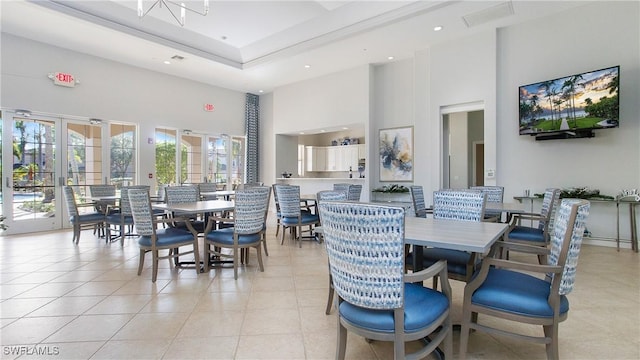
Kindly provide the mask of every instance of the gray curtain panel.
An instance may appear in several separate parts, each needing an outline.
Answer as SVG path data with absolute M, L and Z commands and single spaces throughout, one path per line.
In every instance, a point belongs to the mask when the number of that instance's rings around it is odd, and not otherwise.
M 259 115 L 260 111 L 259 104 L 259 96 L 247 92 L 246 97 L 245 121 L 246 125 L 245 131 L 247 139 L 246 148 L 246 182 L 259 182 L 259 160 L 258 156 L 259 140 Z

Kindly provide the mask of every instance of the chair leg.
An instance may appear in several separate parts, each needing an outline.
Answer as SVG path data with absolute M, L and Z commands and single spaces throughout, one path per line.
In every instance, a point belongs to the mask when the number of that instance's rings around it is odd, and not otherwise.
M 301 249 L 302 245 L 302 235 L 303 231 L 302 230 L 302 226 L 300 226 L 297 228 L 299 233 L 297 235 L 297 239 L 299 243 L 299 246 Z
M 282 227 L 281 245 L 283 245 L 284 244 L 285 230 L 286 229 L 284 225 Z
M 143 268 L 144 263 L 144 259 L 146 252 L 145 250 L 141 249 L 140 248 L 139 262 L 138 271 L 137 275 L 140 276 Z
M 196 272 L 197 276 L 201 271 L 200 264 L 199 252 L 198 243 L 199 242 L 195 241 L 193 246 L 194 254 L 194 258 L 195 262 L 194 265 Z
M 234 279 L 237 280 L 238 276 L 238 251 L 241 249 L 237 248 L 234 248 L 233 251 L 233 259 L 234 275 Z
M 459 345 L 460 346 L 459 353 L 459 359 L 462 360 L 466 359 L 470 327 L 470 323 L 472 318 L 470 311 L 463 309 Z
M 341 323 L 339 319 L 338 320 L 338 337 L 337 342 L 336 359 L 339 360 L 345 360 L 346 350 L 347 334 L 347 330 Z
M 261 272 L 264 272 L 264 267 L 262 259 L 261 250 L 260 244 L 259 243 L 257 247 L 256 245 L 258 264 L 259 262 L 259 268 Z M 247 250 L 247 258 L 248 260 L 249 249 L 248 247 Z M 247 263 L 248 265 L 248 261 L 247 259 Z
M 153 250 L 155 251 L 152 251 L 153 265 L 152 266 L 152 282 L 155 283 L 157 279 L 158 266 L 159 260 L 159 255 L 158 250 Z
M 558 324 L 551 325 L 543 326 L 545 337 L 549 339 L 551 343 L 547 343 L 546 346 L 547 360 L 559 360 L 558 332 Z
M 331 311 L 333 304 L 334 290 L 332 278 L 331 273 L 329 276 L 329 289 L 327 303 L 326 307 L 325 314 L 328 315 L 332 312 Z
M 264 250 L 265 255 L 268 256 L 269 256 L 268 252 L 267 245 L 266 231 L 264 231 L 262 237 L 262 243 Z

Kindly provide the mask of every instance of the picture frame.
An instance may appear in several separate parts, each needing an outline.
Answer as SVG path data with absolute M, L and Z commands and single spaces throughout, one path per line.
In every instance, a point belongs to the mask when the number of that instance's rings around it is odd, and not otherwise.
M 406 181 L 408 182 L 413 181 L 413 162 L 414 164 L 413 147 L 414 142 L 413 135 L 413 125 L 406 127 L 401 127 L 382 129 L 379 130 L 379 173 L 380 181 L 390 181 L 397 182 Z

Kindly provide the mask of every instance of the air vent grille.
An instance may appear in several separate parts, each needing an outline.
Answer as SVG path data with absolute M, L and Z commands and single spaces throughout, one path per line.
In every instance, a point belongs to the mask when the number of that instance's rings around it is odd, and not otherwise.
M 514 14 L 514 11 L 512 2 L 508 1 L 477 12 L 466 15 L 462 17 L 467 27 L 471 27 L 483 24 L 505 17 L 509 16 Z
M 184 57 L 179 55 L 175 55 L 171 57 L 171 59 L 176 60 L 184 60 Z

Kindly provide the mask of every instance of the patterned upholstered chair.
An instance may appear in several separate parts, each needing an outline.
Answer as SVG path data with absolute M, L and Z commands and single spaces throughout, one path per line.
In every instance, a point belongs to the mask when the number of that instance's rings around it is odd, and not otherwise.
M 146 185 L 137 185 L 133 186 L 123 187 L 120 190 L 120 200 L 118 205 L 111 205 L 107 206 L 105 221 L 106 229 L 106 243 L 119 239 L 122 247 L 124 244 L 124 239 L 127 234 L 127 227 L 129 232 L 131 231 L 134 224 L 134 222 L 128 197 L 129 196 L 128 192 L 132 189 L 139 189 L 146 190 L 148 193 L 150 187 Z M 112 230 L 111 226 L 116 226 L 118 230 L 119 234 L 118 238 L 112 238 Z
M 216 192 L 217 188 L 215 183 L 198 183 L 196 185 L 198 189 L 198 195 L 199 193 L 201 199 L 204 200 L 215 200 L 217 199 L 217 195 L 208 195 L 204 193 L 209 193 Z
M 485 258 L 478 274 L 465 288 L 464 295 L 461 338 L 460 339 L 460 356 L 463 360 L 466 355 L 470 329 L 501 335 L 508 335 L 516 338 L 545 344 L 548 359 L 559 359 L 558 338 L 558 324 L 567 319 L 569 308 L 567 296 L 573 288 L 581 243 L 590 205 L 588 201 L 575 199 L 564 199 L 559 207 L 552 237 L 550 249 L 527 245 L 499 241 L 496 245 L 508 248 L 511 252 L 519 251 L 548 254 L 547 263 L 542 265 L 518 262 L 490 257 Z M 502 329 L 498 329 L 500 322 L 493 319 L 490 324 L 479 324 L 477 314 L 495 317 L 518 322 L 543 326 L 544 336 L 540 337 L 511 332 L 512 327 L 506 326 Z
M 96 184 L 94 185 L 90 185 L 89 188 L 92 198 L 94 198 L 95 210 L 101 213 L 106 214 L 108 205 L 114 206 L 116 203 L 116 199 L 104 200 L 98 198 L 105 197 L 116 197 L 116 186 L 109 184 Z M 94 227 L 94 235 L 96 232 L 101 236 L 105 236 L 104 230 L 104 226 L 99 225 Z
M 97 226 L 103 226 L 105 220 L 105 216 L 103 213 L 96 211 L 81 214 L 78 209 L 78 205 L 75 200 L 75 194 L 73 188 L 70 186 L 63 186 L 63 192 L 70 222 L 73 227 L 73 234 L 72 241 L 77 244 L 79 241 L 81 230 L 86 229 L 93 229 Z M 92 207 L 95 205 L 91 203 L 86 205 Z
M 233 258 L 234 278 L 238 279 L 238 272 L 239 256 L 241 251 L 252 247 L 256 249 L 260 271 L 264 271 L 261 253 L 261 246 L 270 193 L 270 187 L 255 187 L 236 191 L 234 215 L 233 219 L 223 219 L 211 216 L 208 222 L 204 237 L 205 257 L 205 271 L 209 271 L 209 255 Z M 218 229 L 213 229 L 217 221 L 233 222 L 233 227 Z M 230 249 L 233 254 L 229 255 L 221 249 Z M 248 264 L 248 254 L 244 258 Z
M 148 189 L 137 188 L 128 190 L 129 205 L 138 235 L 138 243 L 140 250 L 140 254 L 138 270 L 138 275 L 141 275 L 143 269 L 145 254 L 150 251 L 152 255 L 152 282 L 155 282 L 157 278 L 159 260 L 164 259 L 176 259 L 181 256 L 189 254 L 193 254 L 195 260 L 195 264 L 199 264 L 198 235 L 197 231 L 187 222 L 186 228 L 181 228 L 169 227 L 161 229 L 157 229 L 158 222 L 167 221 L 171 221 L 168 219 L 158 219 L 152 212 Z M 180 252 L 180 247 L 191 246 L 192 250 Z M 161 250 L 165 250 L 169 253 L 163 256 L 159 255 Z M 200 267 L 195 265 L 196 273 L 200 273 Z
M 290 229 L 293 238 L 299 241 L 299 246 L 302 247 L 302 226 L 309 226 L 311 232 L 313 226 L 319 224 L 319 215 L 304 211 L 301 209 L 300 198 L 300 190 L 299 186 L 287 185 L 278 185 L 275 187 L 277 194 L 278 201 L 280 209 L 281 217 L 280 223 L 283 229 L 281 244 L 284 244 L 284 233 L 286 228 Z
M 186 185 L 182 186 L 170 186 L 165 189 L 166 194 L 165 197 L 166 203 L 170 205 L 174 204 L 195 202 L 200 200 L 199 193 L 197 185 Z M 168 223 L 174 227 L 185 227 L 186 225 L 185 221 L 176 220 L 176 218 L 182 218 L 186 216 L 191 220 L 190 225 L 194 227 L 198 232 L 203 233 L 206 226 L 205 220 L 196 218 L 193 214 L 183 214 L 176 212 L 168 213 L 168 219 L 173 220 Z
M 325 201 L 343 201 L 347 200 L 347 193 L 340 191 L 336 191 L 326 190 L 318 192 L 316 197 L 318 203 Z M 326 308 L 325 314 L 329 315 L 333 304 L 334 292 L 335 292 L 332 279 L 331 274 L 329 274 L 329 290 Z M 316 226 L 315 228 L 316 234 L 319 238 L 321 242 L 323 241 L 322 232 L 322 226 Z
M 547 247 L 550 237 L 549 230 L 549 226 L 551 222 L 551 216 L 559 201 L 560 189 L 552 188 L 546 189 L 542 204 L 541 212 L 537 214 L 532 213 L 514 214 L 505 239 L 510 242 L 514 242 Z M 532 227 L 526 226 L 522 224 L 523 220 L 536 221 L 538 226 Z M 540 264 L 544 263 L 543 257 L 539 257 Z
M 362 185 L 356 184 L 340 183 L 333 184 L 333 191 L 344 191 L 347 195 L 347 200 L 352 201 L 360 201 L 360 198 L 362 189 Z
M 427 212 L 424 195 L 423 188 L 422 186 L 415 185 L 409 187 L 412 199 L 412 201 L 416 217 L 420 217 L 425 218 L 427 217 Z
M 405 359 L 405 342 L 415 341 L 421 348 L 406 357 L 413 359 L 424 358 L 442 344 L 446 358 L 452 357 L 452 327 L 450 315 L 451 299 L 451 290 L 447 279 L 446 262 L 441 260 L 429 268 L 412 274 L 404 274 L 404 209 L 400 208 L 361 203 L 325 201 L 318 205 L 322 219 L 326 246 L 330 264 L 330 269 L 338 299 L 338 341 L 336 359 L 345 359 L 348 331 L 372 340 L 394 342 L 394 359 Z M 421 286 L 421 281 L 436 276 L 442 277 L 442 292 Z M 430 342 L 421 342 L 428 335 Z
M 472 190 L 479 190 L 483 192 L 487 195 L 487 203 L 503 203 L 504 187 L 500 186 L 474 186 L 469 188 Z M 485 221 L 492 221 L 499 222 L 501 221 L 502 213 L 501 211 L 485 209 Z
M 440 190 L 433 193 L 434 208 L 433 213 L 434 219 L 444 219 L 464 221 L 483 221 L 486 199 L 486 195 L 480 191 L 468 190 Z M 447 260 L 448 272 L 449 278 L 466 282 L 470 280 L 476 267 L 480 263 L 476 253 L 470 253 L 463 251 L 446 249 L 430 248 L 423 248 L 423 266 L 427 267 L 440 260 Z M 434 280 L 434 288 L 437 284 L 437 277 Z

